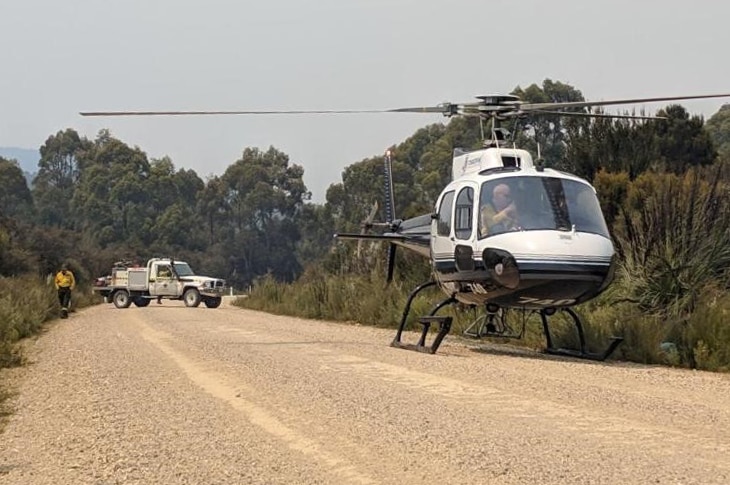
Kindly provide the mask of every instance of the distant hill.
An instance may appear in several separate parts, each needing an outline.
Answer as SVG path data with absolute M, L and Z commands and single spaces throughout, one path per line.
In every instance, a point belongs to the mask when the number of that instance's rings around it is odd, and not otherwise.
M 38 162 L 40 159 L 40 154 L 38 149 L 34 149 L 11 147 L 0 147 L 0 157 L 17 160 L 22 170 L 26 172 L 33 173 L 38 170 Z
M 0 147 L 0 157 L 7 159 L 16 160 L 24 174 L 29 186 L 38 170 L 38 162 L 40 159 L 40 155 L 39 150 L 35 149 L 12 147 Z

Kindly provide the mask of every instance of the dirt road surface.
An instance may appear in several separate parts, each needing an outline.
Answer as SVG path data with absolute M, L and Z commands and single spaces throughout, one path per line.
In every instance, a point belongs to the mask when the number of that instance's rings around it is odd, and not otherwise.
M 30 365 L 0 374 L 16 393 L 9 403 L 15 408 L 0 437 L 0 483 L 15 484 L 470 484 L 730 484 L 730 376 L 620 363 L 592 363 L 493 346 L 481 350 L 449 336 L 436 356 L 389 348 L 394 331 L 275 316 L 231 307 L 189 309 L 174 301 L 157 306 L 119 310 L 107 305 L 85 309 L 55 323 L 27 347 Z

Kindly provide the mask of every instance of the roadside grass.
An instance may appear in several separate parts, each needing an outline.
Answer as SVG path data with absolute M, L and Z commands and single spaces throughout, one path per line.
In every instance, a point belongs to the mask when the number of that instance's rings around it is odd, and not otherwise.
M 44 322 L 54 317 L 58 306 L 56 293 L 52 285 L 48 285 L 45 279 L 32 276 L 23 276 L 8 278 L 0 278 L 0 367 L 8 367 L 21 364 L 21 357 L 15 345 L 20 339 L 28 337 L 39 332 Z
M 22 357 L 16 344 L 20 340 L 34 335 L 40 332 L 45 322 L 60 317 L 60 309 L 55 288 L 49 278 L 43 278 L 36 276 L 26 275 L 15 277 L 0 277 L 0 368 L 16 366 L 22 363 Z M 98 303 L 100 298 L 93 294 L 89 288 L 83 287 L 78 287 L 73 293 L 71 311 Z
M 60 306 L 58 302 L 57 293 L 50 279 L 37 276 L 26 275 L 15 277 L 0 277 L 0 369 L 19 366 L 24 363 L 23 356 L 18 344 L 20 340 L 36 335 L 42 330 L 45 323 L 60 316 Z M 85 307 L 98 302 L 98 296 L 93 295 L 89 289 L 79 288 L 73 292 L 72 312 L 77 308 Z M 0 383 L 0 431 L 2 427 L 2 420 L 11 413 L 6 401 L 11 395 L 9 390 L 4 387 L 4 383 Z
M 602 352 L 614 336 L 624 339 L 611 358 L 617 360 L 719 371 L 730 371 L 730 296 L 718 291 L 703 291 L 694 312 L 684 319 L 645 312 L 639 303 L 627 300 L 624 295 L 630 285 L 622 276 L 599 298 L 574 308 L 582 319 L 587 351 Z M 277 314 L 362 324 L 397 329 L 410 292 L 417 285 L 412 282 L 396 281 L 386 286 L 379 271 L 366 275 L 333 275 L 320 271 L 313 271 L 291 284 L 277 282 L 271 276 L 261 279 L 246 298 L 237 298 L 233 305 Z M 504 342 L 536 350 L 544 348 L 545 340 L 540 316 L 534 312 L 510 311 L 506 323 L 518 334 L 524 325 L 524 335 L 518 341 L 490 337 L 489 342 Z M 558 312 L 549 319 L 553 343 L 556 347 L 577 348 L 579 342 L 575 326 L 566 313 Z M 420 331 L 418 317 L 429 313 L 435 303 L 446 297 L 438 290 L 425 290 L 413 301 L 406 329 Z M 440 311 L 438 315 L 451 315 L 453 320 L 451 335 L 460 335 L 485 310 L 465 305 L 452 305 Z
M 350 321 L 368 325 L 390 327 L 400 321 L 407 294 L 402 285 L 395 282 L 386 287 L 381 275 L 353 275 L 337 276 L 314 270 L 306 273 L 298 280 L 291 284 L 278 282 L 271 276 L 264 277 L 255 284 L 247 298 L 239 298 L 233 303 L 239 306 L 277 314 L 297 316 L 306 318 Z M 423 303 L 418 298 L 413 305 L 414 309 L 411 313 L 416 315 Z
M 353 323 L 396 329 L 400 324 L 405 306 L 411 292 L 418 284 L 414 281 L 395 280 L 386 286 L 379 267 L 367 274 L 333 275 L 318 269 L 310 270 L 298 280 L 292 283 L 282 283 L 269 276 L 263 278 L 254 285 L 246 298 L 238 298 L 232 303 L 240 307 L 263 311 L 275 314 Z M 535 350 L 544 347 L 545 340 L 539 315 L 533 312 L 512 311 L 507 314 L 506 322 L 514 332 L 519 333 L 524 328 L 524 334 L 520 340 L 509 341 Z M 436 304 L 447 297 L 435 287 L 423 290 L 412 302 L 405 329 L 420 332 L 422 328 L 418 321 L 419 317 L 430 314 Z M 459 304 L 448 306 L 440 310 L 437 315 L 453 317 L 451 335 L 461 335 L 478 318 L 484 314 L 484 309 L 468 305 Z M 576 341 L 574 323 L 559 312 L 551 320 L 551 334 L 556 345 L 569 346 Z M 504 338 L 489 338 L 490 342 L 506 342 Z

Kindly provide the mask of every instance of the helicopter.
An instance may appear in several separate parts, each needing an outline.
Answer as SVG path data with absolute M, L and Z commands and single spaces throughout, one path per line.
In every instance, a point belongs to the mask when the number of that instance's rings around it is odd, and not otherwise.
M 81 112 L 82 116 L 264 115 L 289 114 L 390 113 L 430 113 L 479 118 L 480 124 L 489 123 L 489 137 L 484 136 L 482 149 L 470 151 L 454 148 L 450 181 L 435 201 L 433 212 L 404 220 L 396 219 L 392 175 L 392 152 L 386 151 L 384 159 L 386 222 L 373 222 L 376 205 L 364 221 L 361 233 L 337 233 L 335 238 L 383 241 L 388 243 L 387 282 L 392 281 L 397 247 L 402 247 L 431 260 L 431 278 L 412 290 L 407 300 L 392 346 L 426 353 L 435 354 L 452 327 L 452 317 L 436 315 L 452 303 L 485 308 L 484 316 L 474 321 L 463 333 L 472 338 L 493 337 L 520 338 L 524 331 L 516 333 L 506 319 L 510 311 L 538 313 L 546 340 L 545 353 L 602 361 L 609 357 L 622 342 L 622 337 L 614 337 L 602 352 L 589 352 L 581 318 L 572 308 L 601 294 L 612 282 L 616 265 L 614 246 L 599 204 L 595 188 L 587 181 L 575 175 L 545 167 L 539 156 L 535 161 L 530 152 L 510 144 L 508 131 L 500 126 L 501 121 L 537 115 L 649 119 L 663 119 L 656 116 L 615 115 L 584 110 L 594 107 L 726 97 L 730 94 L 701 95 L 567 102 L 526 103 L 514 95 L 484 95 L 469 103 L 442 103 L 434 106 L 373 110 L 199 111 L 129 111 Z M 423 326 L 417 343 L 406 343 L 403 339 L 413 299 L 424 290 L 436 286 L 447 296 L 417 321 Z M 554 346 L 549 320 L 559 312 L 568 316 L 577 331 L 578 349 L 571 349 Z M 431 342 L 426 343 L 433 325 L 439 326 Z

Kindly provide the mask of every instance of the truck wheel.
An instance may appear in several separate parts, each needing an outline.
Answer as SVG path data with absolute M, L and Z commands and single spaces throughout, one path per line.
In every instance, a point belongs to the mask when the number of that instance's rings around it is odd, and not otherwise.
M 131 303 L 131 299 L 129 293 L 125 290 L 119 290 L 114 293 L 113 298 L 113 302 L 116 308 L 122 309 L 129 307 Z
M 134 298 L 133 303 L 138 307 L 147 307 L 150 303 L 151 300 L 146 298 L 141 297 L 138 297 Z
M 221 297 L 208 297 L 204 299 L 204 303 L 207 308 L 216 308 L 220 306 L 222 299 Z
M 184 302 L 187 307 L 198 307 L 201 301 L 201 296 L 198 290 L 194 288 L 190 288 L 184 291 L 183 298 Z

